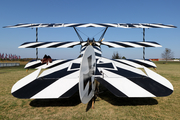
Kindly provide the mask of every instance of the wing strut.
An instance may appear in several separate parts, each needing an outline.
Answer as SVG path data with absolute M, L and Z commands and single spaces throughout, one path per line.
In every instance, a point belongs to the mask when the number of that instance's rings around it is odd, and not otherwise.
M 145 42 L 145 28 L 143 28 L 143 42 Z M 143 47 L 143 60 L 145 60 L 145 47 Z
M 102 40 L 108 28 L 109 27 L 106 27 L 103 33 L 99 39 L 99 42 Z
M 36 26 L 36 42 L 38 42 L 38 28 Z M 36 48 L 36 60 L 38 60 L 38 48 Z
M 75 27 L 73 27 L 78 36 L 80 40 L 80 42 L 83 42 L 83 39 L 82 38 Z

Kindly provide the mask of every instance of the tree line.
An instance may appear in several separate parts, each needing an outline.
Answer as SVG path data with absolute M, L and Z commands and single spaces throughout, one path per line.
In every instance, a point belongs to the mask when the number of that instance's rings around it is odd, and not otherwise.
M 14 54 L 9 54 L 5 53 L 7 54 L 1 53 L 0 54 L 0 60 L 17 60 L 21 59 L 21 56 Z

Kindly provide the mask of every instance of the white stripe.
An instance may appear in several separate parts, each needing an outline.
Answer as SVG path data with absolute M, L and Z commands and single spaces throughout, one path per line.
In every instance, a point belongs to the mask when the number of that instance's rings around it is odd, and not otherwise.
M 96 27 L 104 27 L 104 26 L 96 24 L 90 23 L 86 24 L 85 24 L 77 26 L 78 27 L 87 27 L 91 26 Z
M 35 61 L 33 61 L 26 64 L 24 68 L 26 68 L 34 65 L 37 64 L 41 63 L 41 61 L 39 60 Z
M 154 43 L 144 42 L 138 42 L 141 43 L 155 47 L 162 47 L 162 46 Z
M 68 48 L 70 46 L 78 44 L 80 42 L 72 42 L 70 43 L 69 43 L 62 45 L 56 48 Z
M 117 42 L 120 43 L 134 47 L 144 47 L 135 43 L 127 42 Z
M 42 73 L 39 77 L 42 77 L 55 72 L 63 69 L 69 67 L 69 66 L 71 62 L 74 63 L 72 62 L 76 63 L 80 63 L 82 59 L 83 58 L 80 58 L 73 60 L 62 64 L 47 70 Z
M 94 51 L 97 53 L 102 54 L 102 52 L 94 48 Z
M 101 42 L 104 44 L 108 46 L 108 45 L 112 47 L 121 48 L 125 48 L 125 47 L 118 45 L 114 43 L 108 42 Z
M 44 45 L 39 46 L 38 48 L 47 48 L 54 45 L 61 43 L 63 42 L 51 42 L 53 43 L 49 43 Z
M 143 68 L 143 66 L 133 62 L 134 61 L 130 61 L 121 59 L 115 59 L 118 61 L 123 62 L 137 68 Z
M 173 28 L 171 27 L 167 26 L 169 25 L 164 26 L 166 25 L 153 24 L 149 24 L 149 25 L 162 28 Z
M 31 43 L 19 46 L 18 48 L 26 48 L 30 46 L 36 45 L 44 42 L 34 42 L 32 43 Z
M 36 68 L 37 69 L 42 68 L 40 69 L 45 69 L 54 65 L 63 61 L 66 61 L 64 60 L 55 60 L 57 61 L 52 61 L 52 63 L 48 63 L 48 65 L 46 64 L 44 64 Z
M 126 65 L 115 61 L 110 60 L 105 58 L 101 58 L 101 62 L 102 61 L 105 63 L 110 63 L 110 62 L 116 65 L 116 67 L 118 67 L 132 72 L 136 73 L 140 75 L 147 76 L 146 74 L 139 69 Z

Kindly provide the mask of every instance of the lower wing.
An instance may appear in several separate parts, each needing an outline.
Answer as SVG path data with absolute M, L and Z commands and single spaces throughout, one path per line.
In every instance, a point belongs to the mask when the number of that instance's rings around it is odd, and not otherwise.
M 61 98 L 67 98 L 71 96 L 76 92 L 78 91 L 79 77 L 79 70 L 81 59 L 82 58 L 77 58 L 79 59 L 72 60 L 58 61 L 60 62 L 55 61 L 58 63 L 49 63 L 47 66 L 51 67 L 50 68 L 42 72 L 43 73 L 39 75 L 39 72 L 40 74 L 42 68 L 46 68 L 46 63 L 42 66 L 37 67 L 38 70 L 37 70 L 25 77 L 20 80 L 13 86 L 11 91 L 12 95 L 18 98 L 22 98 L 39 99 Z
M 135 68 L 140 66 L 138 65 L 128 64 L 124 64 L 125 61 L 121 62 L 114 60 L 110 60 L 105 58 L 101 58 L 98 62 L 100 63 L 98 64 L 97 62 L 98 69 L 103 76 L 103 77 L 100 76 L 96 76 L 96 80 L 98 81 L 117 97 L 159 97 L 166 96 L 170 95 L 173 91 L 173 87 L 171 83 L 165 78 L 142 65 L 141 64 L 140 68 L 144 68 L 146 75 L 142 70 Z

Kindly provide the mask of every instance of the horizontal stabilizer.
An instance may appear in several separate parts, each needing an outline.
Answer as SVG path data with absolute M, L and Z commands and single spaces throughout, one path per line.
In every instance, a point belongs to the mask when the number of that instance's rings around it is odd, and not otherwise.
M 105 45 L 111 48 L 135 48 L 150 47 L 163 47 L 161 45 L 155 42 L 149 42 L 151 41 L 143 42 L 118 42 L 112 41 L 104 42 L 104 41 L 100 43 L 103 45 Z
M 28 42 L 24 43 L 20 46 L 18 47 L 21 48 L 71 48 L 77 45 L 80 45 L 80 42 L 76 42 L 72 41 L 70 42 Z

